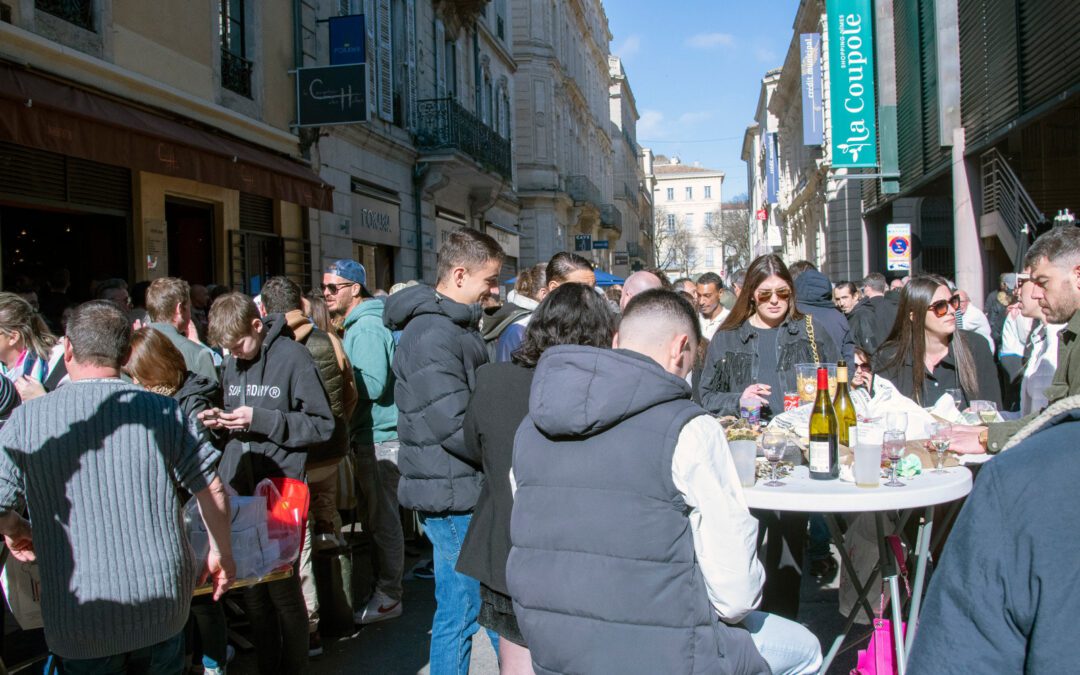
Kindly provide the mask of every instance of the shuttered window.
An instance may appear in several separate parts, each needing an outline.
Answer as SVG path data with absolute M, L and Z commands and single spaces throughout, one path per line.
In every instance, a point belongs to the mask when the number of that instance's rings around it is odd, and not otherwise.
M 239 225 L 241 230 L 274 234 L 273 200 L 268 198 L 241 192 L 239 203 Z
M 377 83 L 377 111 L 380 118 L 388 122 L 394 122 L 393 89 L 394 78 L 393 72 L 391 0 L 375 0 L 376 7 L 377 59 L 378 78 Z
M 127 212 L 131 211 L 131 175 L 128 169 L 67 156 L 9 143 L 0 142 L 0 194 L 10 195 L 15 201 L 20 198 Z

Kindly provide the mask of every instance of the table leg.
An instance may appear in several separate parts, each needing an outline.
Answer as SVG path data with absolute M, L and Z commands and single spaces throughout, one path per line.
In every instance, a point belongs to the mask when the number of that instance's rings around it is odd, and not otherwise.
M 866 598 L 867 589 L 876 577 L 876 569 L 870 576 L 865 586 L 860 583 L 853 564 L 843 542 L 843 537 L 834 514 L 823 514 L 832 539 L 840 554 L 842 564 L 856 591 L 859 602 L 853 610 L 844 627 L 836 638 L 823 660 L 822 666 L 819 672 L 825 673 L 839 652 L 861 608 L 865 611 L 872 624 L 875 615 L 872 608 Z
M 924 522 L 920 526 L 917 544 L 917 559 L 914 585 L 911 591 L 912 596 L 905 642 L 905 654 L 910 654 L 916 631 L 920 612 L 926 571 L 933 531 L 933 518 L 934 506 L 926 508 Z
M 896 567 L 896 563 L 885 539 L 884 514 L 880 512 L 875 512 L 875 519 L 879 549 L 880 562 L 883 578 L 889 585 L 891 604 L 891 617 L 898 675 L 905 675 L 906 669 L 906 663 L 904 652 L 902 617 Z

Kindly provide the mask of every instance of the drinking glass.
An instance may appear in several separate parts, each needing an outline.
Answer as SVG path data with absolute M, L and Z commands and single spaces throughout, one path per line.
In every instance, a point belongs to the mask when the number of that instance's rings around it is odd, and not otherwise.
M 943 464 L 946 451 L 950 448 L 952 424 L 945 422 L 939 422 L 931 425 L 931 435 L 930 440 L 936 452 L 936 463 L 935 470 L 929 473 L 940 474 L 947 474 L 948 472 L 944 470 Z
M 778 430 L 766 430 L 762 436 L 762 444 L 765 456 L 771 466 L 770 480 L 763 485 L 770 487 L 781 487 L 786 484 L 777 479 L 777 471 L 778 465 L 784 456 L 787 445 L 786 433 Z
M 891 463 L 891 479 L 883 485 L 890 487 L 902 487 L 906 485 L 897 479 L 898 465 L 903 456 L 905 447 L 906 439 L 904 431 L 898 430 L 887 430 L 883 436 L 883 447 Z
M 949 394 L 955 403 L 955 407 L 960 411 L 963 411 L 964 407 L 964 397 L 962 389 L 958 388 L 949 388 L 944 391 Z
M 886 429 L 889 431 L 895 431 L 906 432 L 908 420 L 907 412 L 888 412 L 886 415 Z
M 971 401 L 971 408 L 979 417 L 983 424 L 988 424 L 996 422 L 997 418 L 997 405 L 994 401 L 984 400 Z

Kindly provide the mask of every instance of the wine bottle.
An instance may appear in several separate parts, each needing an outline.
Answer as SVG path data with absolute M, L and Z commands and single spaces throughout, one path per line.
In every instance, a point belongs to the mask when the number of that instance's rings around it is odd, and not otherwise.
M 850 448 L 854 447 L 849 435 L 850 430 L 855 429 L 857 422 L 856 412 L 849 393 L 848 378 L 848 370 L 845 360 L 840 360 L 837 364 L 837 389 L 833 404 L 837 422 L 837 435 L 839 444 Z
M 809 460 L 810 478 L 818 480 L 837 479 L 839 474 L 837 425 L 837 418 L 829 394 L 828 368 L 819 368 L 817 372 L 817 395 L 809 425 Z

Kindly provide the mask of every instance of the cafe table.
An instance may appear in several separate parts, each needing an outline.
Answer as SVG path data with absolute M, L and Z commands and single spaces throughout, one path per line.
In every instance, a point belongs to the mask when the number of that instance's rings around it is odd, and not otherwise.
M 838 653 L 860 610 L 865 611 L 872 622 L 875 616 L 869 600 L 873 584 L 879 571 L 890 590 L 891 620 L 899 674 L 904 675 L 906 668 L 906 656 L 914 639 L 916 622 L 920 608 L 933 528 L 934 506 L 963 499 L 972 489 L 972 472 L 966 467 L 948 467 L 945 474 L 936 474 L 925 468 L 919 475 L 901 481 L 905 487 L 885 487 L 883 483 L 875 488 L 859 488 L 854 483 L 838 480 L 811 480 L 804 467 L 797 467 L 791 475 L 783 479 L 784 487 L 767 487 L 760 479 L 753 487 L 743 488 L 749 508 L 779 511 L 823 513 L 833 541 L 859 598 L 844 628 L 826 655 L 820 672 L 824 674 Z M 917 557 L 914 584 L 910 593 L 911 600 L 906 639 L 902 629 L 902 616 L 896 560 L 886 541 L 886 513 L 894 511 L 903 513 L 892 534 L 899 533 L 917 508 L 925 511 L 919 525 L 915 549 Z M 880 564 L 865 581 L 860 581 L 842 538 L 835 515 L 848 513 L 874 513 Z

